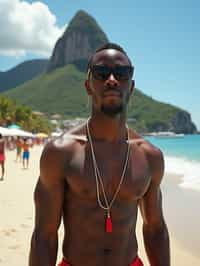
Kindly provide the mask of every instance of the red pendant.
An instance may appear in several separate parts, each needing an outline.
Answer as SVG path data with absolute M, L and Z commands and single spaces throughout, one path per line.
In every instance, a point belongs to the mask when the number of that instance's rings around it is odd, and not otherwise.
M 112 231 L 112 221 L 109 213 L 107 214 L 106 223 L 106 231 L 107 233 L 111 233 Z

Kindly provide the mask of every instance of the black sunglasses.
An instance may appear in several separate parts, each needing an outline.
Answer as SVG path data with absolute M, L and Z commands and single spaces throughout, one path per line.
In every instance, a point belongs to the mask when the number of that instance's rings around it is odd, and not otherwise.
M 91 66 L 88 72 L 88 74 L 91 72 L 94 78 L 94 79 L 103 81 L 107 80 L 111 73 L 113 74 L 115 78 L 119 81 L 124 80 L 128 80 L 132 78 L 134 69 L 132 66 L 119 66 L 112 67 L 101 65 L 94 65 L 92 66 Z

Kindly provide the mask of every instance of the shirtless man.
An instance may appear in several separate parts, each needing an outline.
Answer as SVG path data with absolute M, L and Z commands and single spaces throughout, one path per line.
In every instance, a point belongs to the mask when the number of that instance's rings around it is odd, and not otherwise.
M 22 148 L 23 152 L 22 159 L 23 169 L 28 169 L 29 164 L 30 152 L 30 146 L 28 138 L 24 138 L 24 140 L 22 144 Z
M 15 142 L 16 148 L 16 160 L 14 161 L 19 162 L 17 161 L 21 162 L 22 156 L 22 145 L 23 143 L 21 138 L 19 137 L 18 136 Z
M 47 144 L 42 154 L 40 162 L 40 176 L 34 193 L 36 212 L 35 228 L 32 236 L 29 266 L 56 266 L 58 243 L 58 229 L 63 218 L 65 233 L 63 243 L 63 261 L 58 265 L 65 266 L 69 265 L 78 266 L 143 266 L 142 262 L 137 255 L 138 251 L 137 241 L 135 232 L 137 216 L 139 206 L 143 219 L 143 232 L 146 251 L 151 266 L 170 266 L 169 241 L 168 231 L 163 217 L 162 206 L 162 199 L 160 187 L 164 169 L 163 155 L 160 150 L 153 146 L 127 127 L 126 122 L 126 110 L 129 99 L 134 89 L 133 67 L 129 58 L 122 48 L 115 44 L 109 43 L 94 53 L 89 62 L 87 78 L 85 82 L 86 90 L 92 101 L 92 109 L 91 116 L 87 123 L 65 134 L 61 137 Z
M 1 133 L 0 134 L 0 158 L 1 172 L 1 176 L 0 181 L 3 181 L 4 177 L 5 169 L 5 142 Z

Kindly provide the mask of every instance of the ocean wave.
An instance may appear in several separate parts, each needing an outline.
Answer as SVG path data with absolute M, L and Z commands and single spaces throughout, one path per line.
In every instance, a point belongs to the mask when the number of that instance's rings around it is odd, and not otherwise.
M 173 173 L 181 176 L 182 180 L 180 186 L 184 188 L 197 190 L 200 191 L 200 162 L 198 161 L 194 161 L 184 158 L 172 156 L 167 156 L 169 155 L 165 156 L 165 171 L 168 173 Z

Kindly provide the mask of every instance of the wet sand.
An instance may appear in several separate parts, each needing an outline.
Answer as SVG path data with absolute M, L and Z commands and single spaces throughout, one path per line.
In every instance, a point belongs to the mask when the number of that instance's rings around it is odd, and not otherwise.
M 15 151 L 6 152 L 6 173 L 5 180 L 0 183 L 0 265 L 5 266 L 28 266 L 28 256 L 30 248 L 30 240 L 33 228 L 34 220 L 34 215 L 33 192 L 39 173 L 39 160 L 42 147 L 35 147 L 31 150 L 30 165 L 29 170 L 22 170 L 22 164 L 15 162 Z M 200 192 L 195 191 L 179 187 L 180 177 L 170 174 L 166 174 L 162 186 L 163 195 L 164 213 L 170 234 L 171 244 L 171 261 L 173 266 L 186 266 L 191 265 L 196 266 L 200 266 L 200 214 L 198 205 L 200 201 Z M 141 217 L 138 220 L 137 232 L 139 248 L 139 254 L 145 262 L 145 266 L 149 265 L 146 258 L 142 241 L 141 226 L 142 226 Z M 63 233 L 62 226 L 59 231 L 60 242 L 58 256 L 59 261 L 61 258 L 61 242 Z

